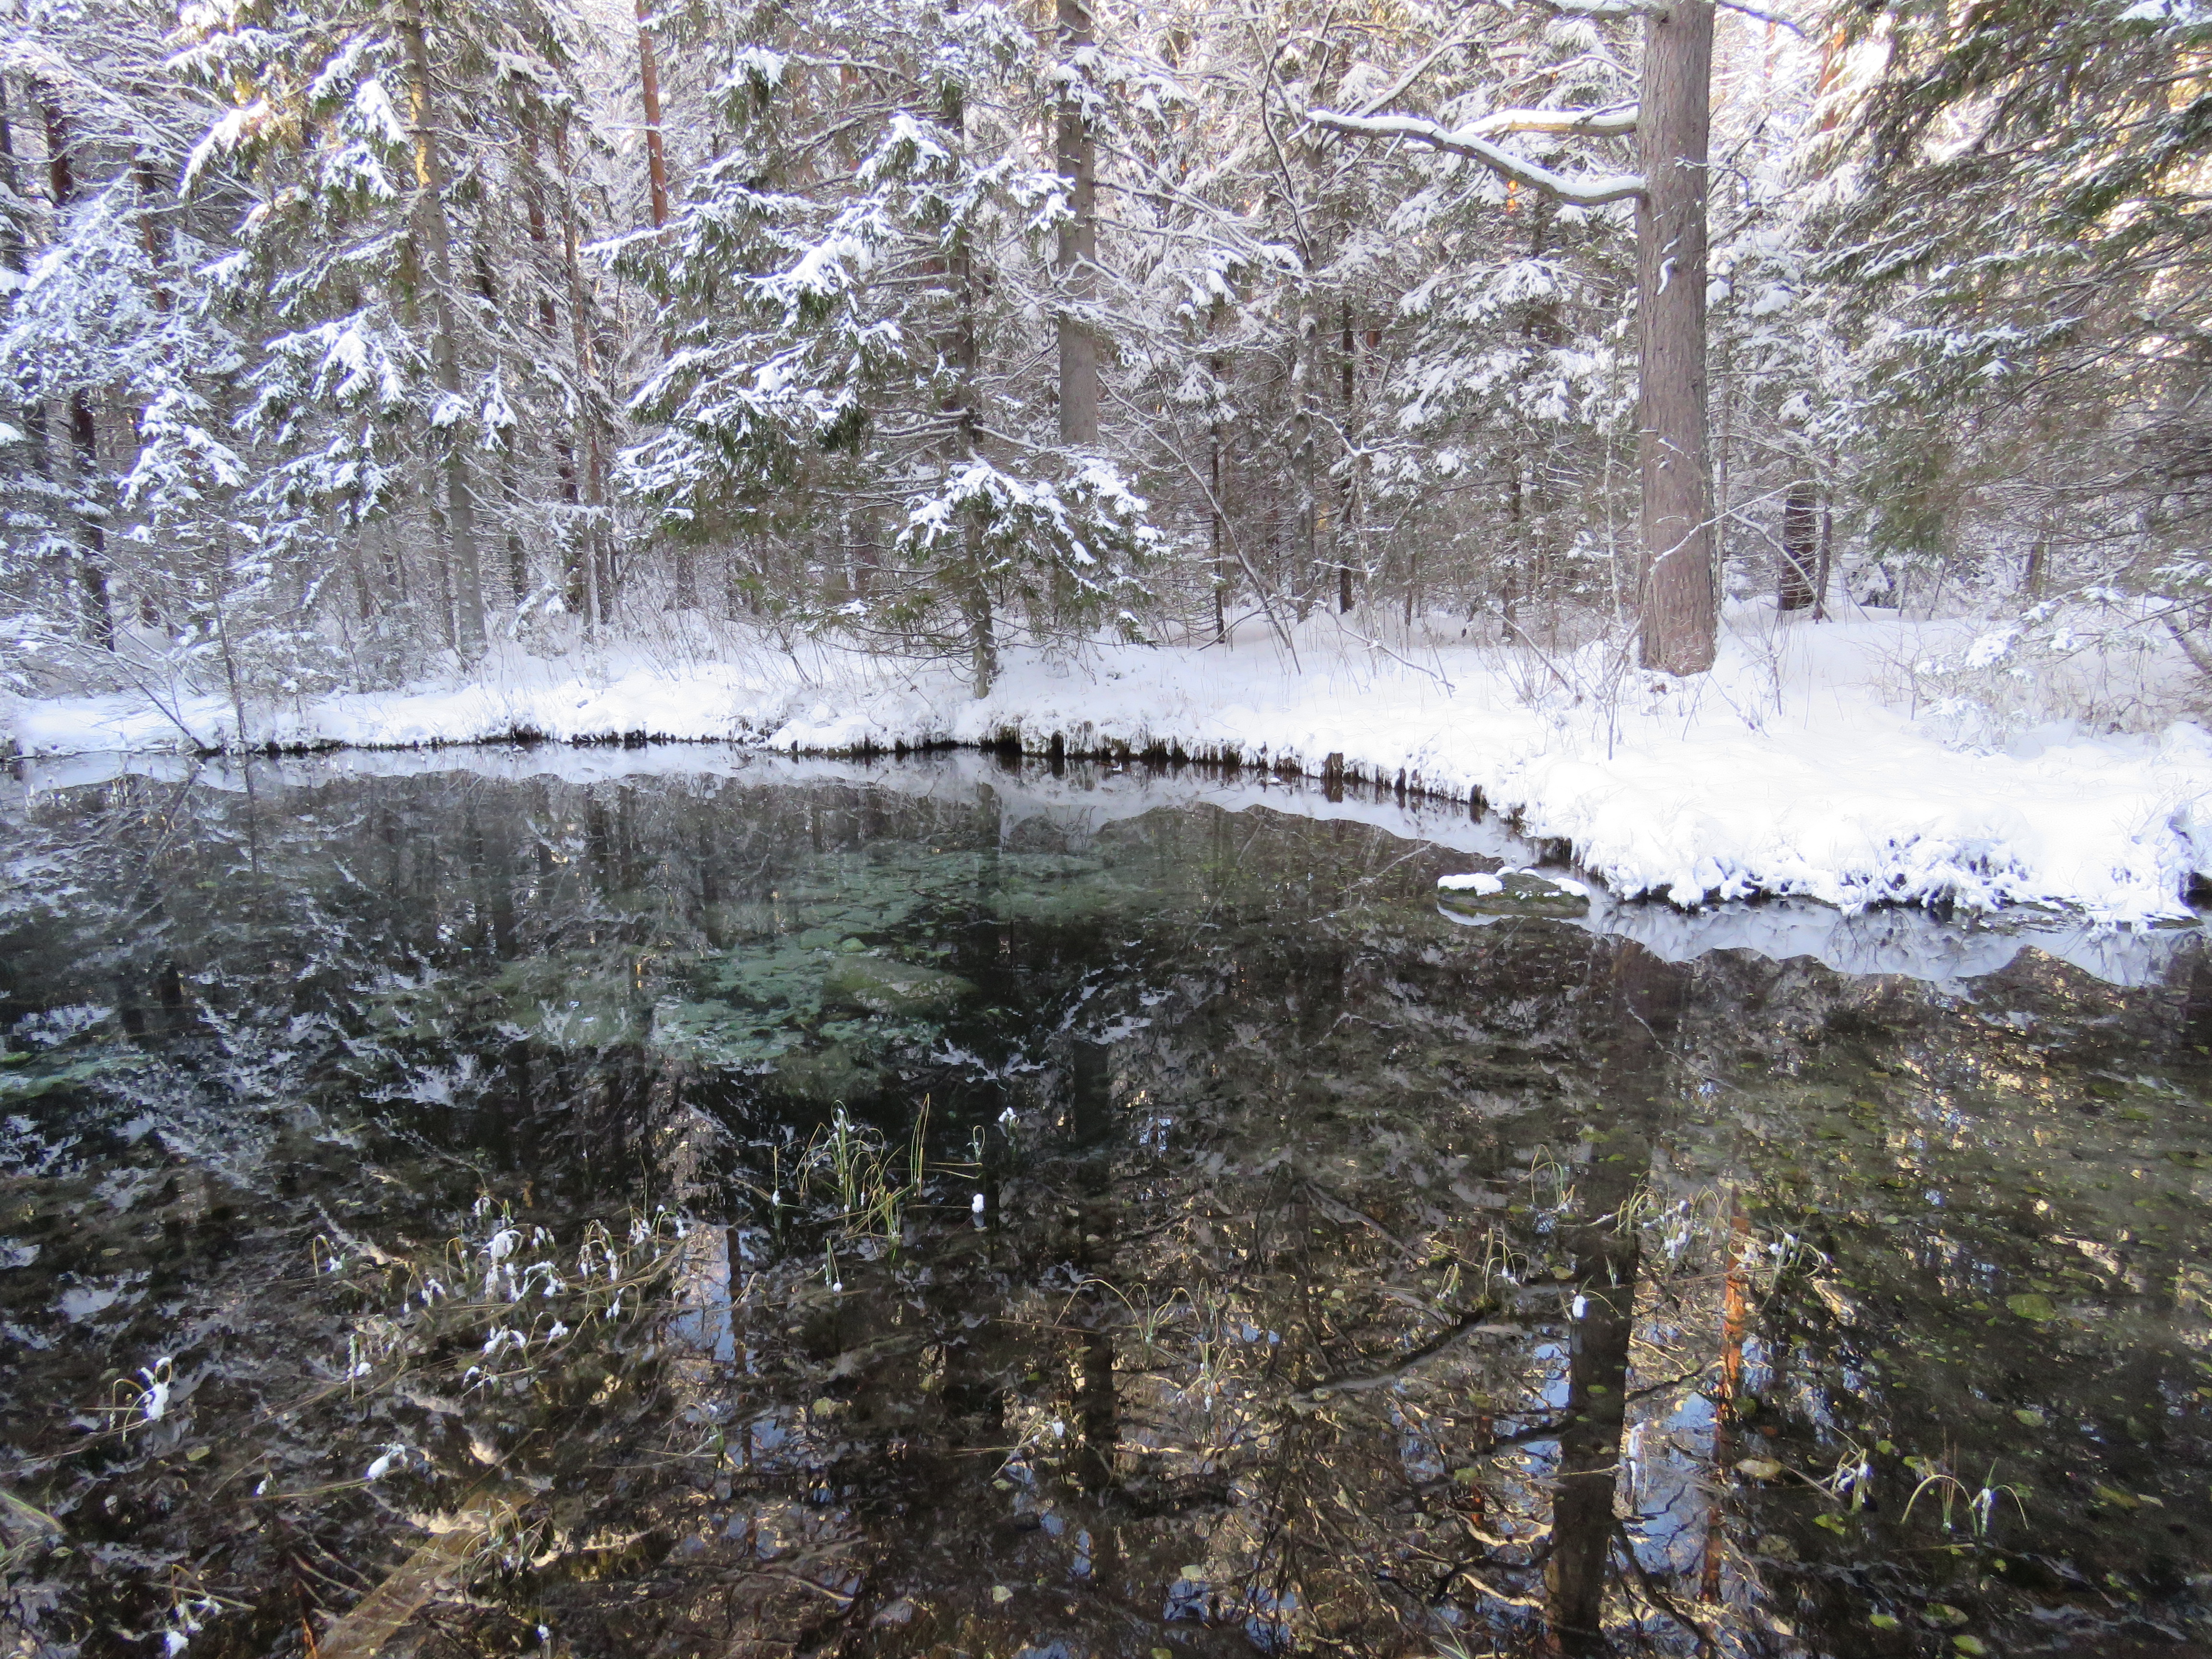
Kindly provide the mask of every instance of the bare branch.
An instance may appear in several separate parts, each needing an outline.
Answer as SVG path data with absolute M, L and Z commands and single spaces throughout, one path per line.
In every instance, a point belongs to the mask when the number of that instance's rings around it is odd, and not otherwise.
M 1362 116 L 1370 115 L 1397 101 L 1412 85 L 1435 64 L 1452 51 L 1473 44 L 1474 37 L 1458 37 L 1443 43 L 1424 57 L 1382 94 L 1369 101 L 1360 112 Z
M 1485 141 L 1474 126 L 1452 131 L 1425 118 L 1401 116 L 1361 118 L 1319 109 L 1309 111 L 1308 118 L 1322 128 L 1350 136 L 1408 138 L 1443 151 L 1478 161 L 1498 174 L 1573 205 L 1592 207 L 1636 198 L 1644 193 L 1644 179 L 1637 174 L 1570 176 L 1554 172 Z
M 1804 28 L 1787 17 L 1744 3 L 1740 0 L 1716 0 L 1716 3 L 1723 9 L 1737 12 L 1757 20 L 1784 27 L 1802 39 L 1808 37 Z

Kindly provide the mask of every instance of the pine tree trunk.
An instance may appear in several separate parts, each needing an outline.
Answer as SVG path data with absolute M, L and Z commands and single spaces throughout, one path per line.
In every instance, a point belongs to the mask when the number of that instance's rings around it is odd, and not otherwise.
M 1644 665 L 1677 676 L 1710 670 L 1716 651 L 1717 613 L 1709 504 L 1705 348 L 1707 161 L 1714 9 L 1711 0 L 1677 0 L 1647 21 L 1638 131 L 1645 189 L 1638 207 L 1640 375 L 1639 443 L 1643 493 L 1640 655 Z
M 1096 143 L 1082 103 L 1087 72 L 1073 60 L 1094 42 L 1089 0 L 1057 0 L 1060 46 L 1070 82 L 1060 92 L 1057 119 L 1056 165 L 1068 192 L 1069 216 L 1057 231 L 1056 262 L 1062 289 L 1063 307 L 1058 320 L 1060 434 L 1063 443 L 1089 447 L 1098 441 L 1099 389 L 1097 341 L 1085 319 L 1074 314 L 1074 307 L 1088 306 L 1097 295 Z
M 409 0 L 398 25 L 408 54 L 418 192 L 416 215 L 430 292 L 433 323 L 432 367 L 442 402 L 458 400 L 461 387 L 459 350 L 452 294 L 451 234 L 443 201 L 444 177 L 435 126 L 436 114 L 421 0 Z M 464 442 L 458 423 L 443 436 L 447 532 L 455 584 L 458 647 L 465 660 L 479 659 L 485 649 L 486 630 L 472 494 Z
M 647 22 L 649 13 L 647 0 L 635 0 L 640 65 L 640 82 L 644 117 L 652 222 L 656 230 L 665 226 L 668 215 L 668 186 L 656 54 Z

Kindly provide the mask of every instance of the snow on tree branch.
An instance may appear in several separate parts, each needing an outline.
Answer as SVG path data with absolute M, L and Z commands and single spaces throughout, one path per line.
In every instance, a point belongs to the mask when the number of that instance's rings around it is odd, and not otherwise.
M 1628 18 L 1662 14 L 1667 9 L 1662 4 L 1641 3 L 1639 0 L 1545 0 L 1549 9 L 1561 15 L 1595 19 Z
M 1638 174 L 1569 175 L 1559 173 L 1486 142 L 1480 134 L 1480 125 L 1449 131 L 1428 119 L 1402 116 L 1358 118 L 1315 108 L 1308 112 L 1308 118 L 1325 129 L 1351 136 L 1408 138 L 1441 150 L 1478 161 L 1496 173 L 1573 205 L 1592 207 L 1637 198 L 1644 191 L 1644 180 Z
M 1636 131 L 1639 108 L 1634 103 L 1595 109 L 1516 108 L 1495 112 L 1459 131 L 1479 138 L 1510 133 L 1528 133 L 1595 137 L 1624 136 Z

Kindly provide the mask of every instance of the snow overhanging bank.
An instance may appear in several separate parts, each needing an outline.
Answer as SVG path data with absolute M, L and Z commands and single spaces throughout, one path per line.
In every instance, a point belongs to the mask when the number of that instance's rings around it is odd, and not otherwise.
M 1639 686 L 1605 704 L 1530 680 L 1528 661 L 1469 647 L 1403 658 L 1304 644 L 1299 667 L 1250 642 L 1233 650 L 1100 647 L 1073 663 L 1015 653 L 990 696 L 975 700 L 953 671 L 851 655 L 799 665 L 780 656 L 680 666 L 603 660 L 589 670 L 524 658 L 498 659 L 468 683 L 385 693 L 337 694 L 249 713 L 243 746 L 232 706 L 220 700 L 75 699 L 16 703 L 6 721 L 19 753 L 42 755 L 203 746 L 400 747 L 541 738 L 568 742 L 649 739 L 731 741 L 811 756 L 895 751 L 941 745 L 1014 745 L 1036 755 L 1173 756 L 1315 775 L 1483 805 L 1535 840 L 1562 842 L 1618 896 L 1657 896 L 1682 906 L 1762 895 L 1808 898 L 1851 912 L 1883 903 L 1983 911 L 2045 905 L 2119 924 L 2191 919 L 2184 896 L 2212 867 L 2212 737 L 2185 723 L 2152 738 L 2049 732 L 2006 750 L 1962 751 L 1883 699 L 1877 670 L 1895 654 L 1894 624 L 1826 624 L 1779 653 L 1729 640 L 1716 672 L 1699 681 Z

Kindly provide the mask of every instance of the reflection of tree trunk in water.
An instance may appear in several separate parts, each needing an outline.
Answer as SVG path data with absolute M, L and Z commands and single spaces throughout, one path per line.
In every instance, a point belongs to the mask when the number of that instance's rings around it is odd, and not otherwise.
M 1714 1493 L 1709 1500 L 1706 1534 L 1701 1564 L 1699 1598 L 1711 1602 L 1719 1598 L 1725 1531 L 1719 1493 L 1721 1474 L 1735 1461 L 1737 1403 L 1741 1386 L 1744 1334 L 1749 1310 L 1750 1237 L 1748 1222 L 1739 1197 L 1733 1202 L 1723 1293 L 1721 1361 L 1713 1444 Z
M 1559 1650 L 1573 1656 L 1603 1654 L 1602 1607 L 1611 1550 L 1640 1248 L 1638 1230 L 1620 1224 L 1617 1214 L 1649 1175 L 1652 1120 L 1657 1115 L 1668 1071 L 1666 1049 L 1681 1002 L 1687 974 L 1632 943 L 1623 943 L 1613 963 L 1615 1027 L 1601 1075 L 1601 1097 L 1612 1110 L 1578 1183 L 1577 1208 L 1585 1218 L 1569 1236 L 1582 1318 L 1572 1322 L 1568 1392 L 1553 1506 L 1553 1550 L 1547 1565 L 1547 1620 Z
M 1101 1492 L 1113 1485 L 1118 1423 L 1111 1298 L 1095 1280 L 1110 1276 L 1116 1233 L 1109 1137 L 1114 1127 L 1109 1050 L 1105 1045 L 1079 1039 L 1073 1043 L 1069 1124 L 1081 1162 L 1079 1170 L 1081 1243 L 1075 1258 L 1085 1274 L 1094 1280 L 1086 1290 L 1081 1316 L 1085 1328 L 1074 1411 L 1081 1441 L 1073 1462 L 1078 1482 L 1086 1492 Z
M 2212 957 L 2200 956 L 2191 968 L 2178 1018 L 2166 1023 L 2166 1029 L 2172 1032 L 2174 1042 L 2167 1052 L 2179 1060 L 2181 1051 L 2191 1046 L 2212 1047 Z

